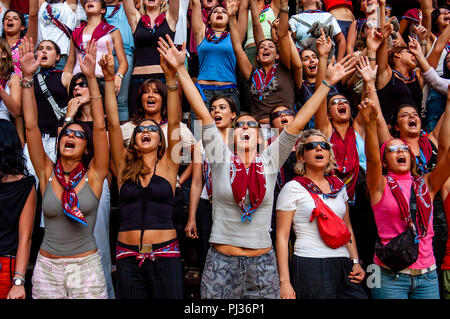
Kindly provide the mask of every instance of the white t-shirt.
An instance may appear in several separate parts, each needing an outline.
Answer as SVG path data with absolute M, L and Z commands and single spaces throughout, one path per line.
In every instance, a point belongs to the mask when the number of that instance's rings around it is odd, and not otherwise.
M 317 222 L 317 218 L 310 222 L 311 213 L 315 207 L 313 199 L 307 190 L 297 181 L 294 180 L 287 183 L 281 191 L 278 197 L 276 205 L 276 210 L 289 211 L 295 211 L 293 219 L 293 227 L 296 237 L 294 248 L 294 254 L 301 257 L 318 258 L 343 257 L 349 257 L 349 253 L 345 245 L 335 249 L 328 247 L 322 239 L 318 230 Z M 335 198 L 329 197 L 325 199 L 323 195 L 319 195 L 326 205 L 338 216 L 343 218 L 346 212 L 346 204 L 348 196 L 344 186 L 338 193 Z
M 179 45 L 183 44 L 182 43 L 187 41 L 187 13 L 189 5 L 189 0 L 180 0 L 179 3 L 179 15 L 176 27 L 176 30 L 174 40 L 174 44 Z
M 70 44 L 70 38 L 67 37 L 66 34 L 53 23 L 48 13 L 46 8 L 48 4 L 47 2 L 44 2 L 40 8 L 38 14 L 38 43 L 44 40 L 51 40 L 55 42 L 59 47 L 61 51 L 61 54 L 69 54 Z M 75 29 L 77 20 L 76 14 L 74 12 L 68 5 L 65 1 L 64 3 L 55 3 L 51 4 L 53 16 L 68 27 L 72 31 Z
M 11 115 L 5 104 L 3 100 L 0 100 L 0 119 L 4 119 L 9 121 L 11 120 L 10 115 Z M 4 88 L 5 92 L 9 95 L 10 93 L 10 81 L 9 79 Z M 13 75 L 11 75 L 10 80 L 12 76 Z

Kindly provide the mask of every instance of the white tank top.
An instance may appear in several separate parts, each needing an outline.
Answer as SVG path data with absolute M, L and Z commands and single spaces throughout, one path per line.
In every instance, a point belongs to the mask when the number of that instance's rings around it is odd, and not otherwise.
M 3 100 L 0 100 L 0 119 L 4 119 L 9 121 L 11 120 L 10 115 L 11 115 L 5 104 Z M 4 88 L 5 92 L 9 94 L 10 94 L 10 88 L 9 86 L 12 75 L 11 75 L 10 79 L 9 79 Z

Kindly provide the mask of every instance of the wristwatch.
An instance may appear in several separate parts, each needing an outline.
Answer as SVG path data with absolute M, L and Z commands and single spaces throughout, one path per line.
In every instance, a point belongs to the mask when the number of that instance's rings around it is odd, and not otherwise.
M 23 286 L 25 284 L 25 280 L 24 279 L 19 277 L 15 277 L 14 279 L 13 277 L 13 285 L 16 286 Z
M 359 264 L 361 264 L 361 261 L 358 259 L 351 259 L 352 263 L 352 265 Z
M 122 80 L 124 76 L 124 75 L 118 72 L 115 74 L 120 77 Z
M 65 117 L 64 122 L 65 123 L 69 123 L 73 122 L 73 118 L 69 116 L 67 117 Z

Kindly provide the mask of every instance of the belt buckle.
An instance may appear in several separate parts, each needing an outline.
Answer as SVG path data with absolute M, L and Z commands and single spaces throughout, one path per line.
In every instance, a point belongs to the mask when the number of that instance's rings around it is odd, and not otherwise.
M 144 245 L 140 247 L 139 253 L 142 253 L 147 254 L 152 252 L 153 251 L 152 244 L 142 244 Z
M 423 270 L 421 269 L 410 269 L 410 274 L 413 276 L 421 275 Z

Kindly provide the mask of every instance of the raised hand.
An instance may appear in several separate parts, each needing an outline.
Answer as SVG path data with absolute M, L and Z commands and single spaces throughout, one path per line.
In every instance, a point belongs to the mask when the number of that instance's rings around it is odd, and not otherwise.
M 420 46 L 419 42 L 415 39 L 414 39 L 410 36 L 408 36 L 409 40 L 408 47 L 409 51 L 417 57 L 422 56 L 423 56 L 423 53 Z
M 111 80 L 114 76 L 115 78 L 114 71 L 114 58 L 111 47 L 109 43 L 110 42 L 106 42 L 107 46 L 107 53 L 103 55 L 99 61 L 99 64 L 102 69 L 103 75 L 106 80 Z
M 339 61 L 340 62 L 335 63 L 335 57 L 333 56 L 331 61 L 328 65 L 326 73 L 326 79 L 329 84 L 334 85 L 340 81 L 341 79 L 354 72 L 356 69 L 355 67 L 356 61 L 353 55 L 349 54 Z
M 34 47 L 32 38 L 28 39 L 26 36 L 22 40 L 22 46 L 19 46 L 20 63 L 23 77 L 30 79 L 38 69 L 42 59 L 42 55 L 38 55 L 37 59 L 35 58 Z
M 417 35 L 421 42 L 426 40 L 427 33 L 427 29 L 422 25 L 413 25 L 413 29 L 415 34 Z
M 373 70 L 371 66 L 369 60 L 367 56 L 361 56 L 358 63 L 356 66 L 357 71 L 360 73 L 365 83 L 366 82 L 375 81 L 377 74 L 378 66 L 377 64 Z
M 376 30 L 376 28 L 372 28 L 369 33 L 366 40 L 366 46 L 369 51 L 373 51 L 376 52 L 380 46 L 383 41 L 384 37 L 382 33 Z
M 319 55 L 323 57 L 324 56 L 328 57 L 332 47 L 332 41 L 330 36 L 326 37 L 324 32 L 323 28 L 320 29 L 321 33 L 321 36 L 317 39 L 316 44 L 317 51 Z
M 239 7 L 240 3 L 239 0 L 227 0 L 226 2 L 226 6 L 227 12 L 229 17 L 236 16 L 237 12 L 239 11 Z
M 370 99 L 366 98 L 358 105 L 359 111 L 361 114 L 361 119 L 363 124 L 366 125 L 370 123 L 371 122 L 376 122 L 377 120 L 378 115 L 378 111 L 375 106 L 374 102 Z
M 173 42 L 170 37 L 166 35 L 167 42 L 161 37 L 159 38 L 158 43 L 159 47 L 157 49 L 160 54 L 165 61 L 167 67 L 172 68 L 176 70 L 184 65 L 186 53 L 186 46 L 184 42 L 181 51 L 176 48 Z
M 83 58 L 81 54 L 78 54 L 78 59 L 82 73 L 87 77 L 95 77 L 95 66 L 96 62 L 97 46 L 97 41 L 93 40 L 94 41 L 90 40 L 87 45 L 86 48 L 84 58 Z

